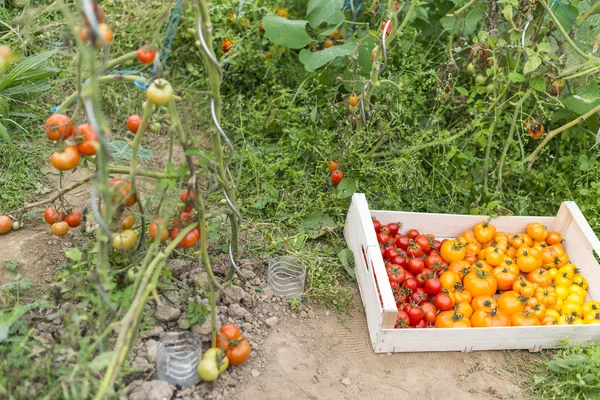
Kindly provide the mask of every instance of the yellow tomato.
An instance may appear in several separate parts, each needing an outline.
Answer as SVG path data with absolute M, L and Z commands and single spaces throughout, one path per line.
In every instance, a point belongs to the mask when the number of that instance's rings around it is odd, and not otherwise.
M 582 305 L 585 301 L 585 297 L 578 294 L 572 293 L 563 301 L 567 304 L 570 303 L 572 303 Z
M 551 308 L 559 312 L 561 311 L 564 304 L 564 300 L 559 297 L 560 298 L 557 298 L 556 304 Z
M 564 286 L 568 287 L 573 284 L 572 278 L 568 276 L 567 273 L 559 271 L 559 273 L 555 276 L 554 281 L 555 286 Z
M 573 283 L 574 284 L 579 286 L 585 290 L 588 288 L 588 282 L 586 278 L 579 274 L 575 274 L 572 279 Z
M 584 323 L 587 324 L 600 324 L 600 312 L 597 312 L 586 315 L 584 318 Z
M 568 289 L 571 294 L 577 294 L 584 298 L 588 295 L 587 294 L 586 290 L 579 286 L 575 284 L 571 284 Z
M 464 259 L 465 255 L 465 246 L 459 242 L 455 240 L 449 240 L 443 243 L 440 250 L 440 255 L 446 262 L 450 263 L 450 262 Z
M 551 316 L 558 320 L 560 316 L 560 313 L 556 310 L 552 309 L 548 309 L 546 310 L 546 314 L 547 316 Z
M 568 303 L 565 301 L 561 310 L 561 314 L 566 315 L 572 315 L 578 317 L 582 316 L 582 305 L 580 304 L 572 303 Z
M 600 301 L 592 301 L 594 300 L 586 302 L 583 304 L 583 315 L 586 316 L 590 314 L 600 312 Z
M 573 264 L 566 264 L 559 268 L 559 272 L 562 273 L 566 273 L 566 274 L 569 278 L 573 278 L 573 276 L 579 273 L 579 269 Z
M 491 250 L 488 250 L 485 259 L 486 262 L 495 267 L 499 265 L 503 262 L 504 258 L 504 252 L 501 250 L 497 248 L 488 248 Z
M 585 322 L 580 318 L 569 315 L 561 315 L 561 316 L 558 321 L 559 326 L 560 325 L 581 325 Z
M 562 299 L 563 300 L 567 298 L 567 297 L 570 293 L 569 288 L 566 286 L 560 285 L 556 285 L 555 288 L 558 298 Z
M 549 267 L 548 272 L 552 278 L 554 280 L 558 273 L 558 269 L 554 268 L 550 268 Z

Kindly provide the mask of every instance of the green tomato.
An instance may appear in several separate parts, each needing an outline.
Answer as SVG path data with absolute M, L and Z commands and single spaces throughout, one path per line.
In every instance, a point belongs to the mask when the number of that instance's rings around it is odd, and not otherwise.
M 146 92 L 147 99 L 152 103 L 158 105 L 164 105 L 170 101 L 172 97 L 174 92 L 172 86 L 167 80 L 161 78 L 152 82 L 148 88 Z
M 210 358 L 203 358 L 199 364 L 197 370 L 198 374 L 203 381 L 208 382 L 213 382 L 218 378 L 219 374 L 219 370 L 217 364 L 215 360 Z
M 471 63 L 469 63 L 466 68 L 467 73 L 471 75 L 473 75 L 475 72 L 475 68 L 473 64 Z
M 19 230 L 21 228 L 21 224 L 17 221 L 14 221 L 12 225 L 12 229 L 15 230 Z
M 161 123 L 159 122 L 154 122 L 149 125 L 149 131 L 152 133 L 158 133 L 161 129 Z
M 486 86 L 486 91 L 491 94 L 494 93 L 495 88 L 494 84 L 491 83 Z
M 227 356 L 220 348 L 211 348 L 204 353 L 202 359 L 207 359 L 214 360 L 219 367 L 219 374 L 225 371 L 229 365 L 229 360 Z
M 483 75 L 481 74 L 479 74 L 475 76 L 475 82 L 477 85 L 481 85 L 485 82 L 487 78 Z
M 120 250 L 127 250 L 132 249 L 135 245 L 137 241 L 137 233 L 131 229 L 127 229 L 122 232 L 113 234 L 113 248 Z

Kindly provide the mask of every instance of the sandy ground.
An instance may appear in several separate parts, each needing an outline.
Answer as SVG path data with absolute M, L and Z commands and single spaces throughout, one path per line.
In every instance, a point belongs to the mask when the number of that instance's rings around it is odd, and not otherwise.
M 239 400 L 252 399 L 386 399 L 395 398 L 463 400 L 468 399 L 520 399 L 525 398 L 515 376 L 504 367 L 525 358 L 537 356 L 522 352 L 427 353 L 375 354 L 369 340 L 364 312 L 358 307 L 348 318 L 340 319 L 334 314 L 318 308 L 315 317 L 307 319 L 289 319 L 280 323 L 269 335 L 262 347 L 267 360 L 267 366 L 260 374 L 237 391 L 236 396 Z

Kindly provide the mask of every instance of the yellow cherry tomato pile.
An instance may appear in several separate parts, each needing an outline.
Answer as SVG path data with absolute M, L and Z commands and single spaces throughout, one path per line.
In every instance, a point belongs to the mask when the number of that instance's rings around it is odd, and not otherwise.
M 510 233 L 498 232 L 492 223 L 481 222 L 455 239 L 441 241 L 412 229 L 404 235 L 399 232 L 400 224 L 392 223 L 384 226 L 375 219 L 373 222 L 398 310 L 396 328 L 432 328 L 561 325 L 600 324 L 600 301 L 586 301 L 588 282 L 575 265 L 571 264 L 562 244 L 563 238 L 559 232 L 548 232 L 541 223 L 530 223 L 524 233 Z

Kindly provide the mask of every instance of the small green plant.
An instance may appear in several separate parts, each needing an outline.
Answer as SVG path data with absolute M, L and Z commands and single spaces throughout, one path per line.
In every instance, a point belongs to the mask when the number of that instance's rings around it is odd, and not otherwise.
M 301 301 L 297 296 L 291 297 L 293 298 L 288 299 L 288 302 L 292 311 L 296 311 L 301 303 Z
M 21 266 L 21 263 L 19 261 L 15 260 L 5 260 L 3 263 L 4 267 L 9 270 L 9 271 L 14 272 Z

